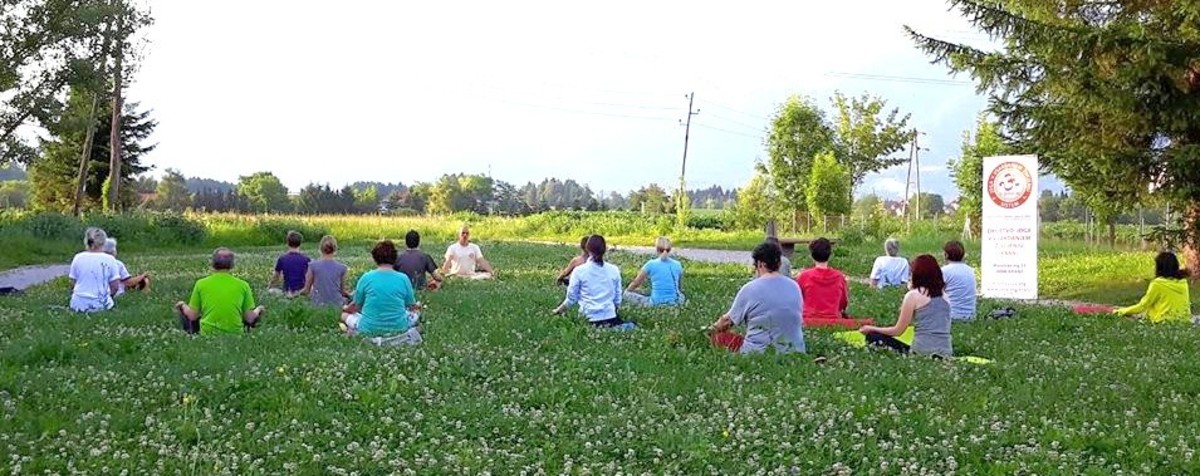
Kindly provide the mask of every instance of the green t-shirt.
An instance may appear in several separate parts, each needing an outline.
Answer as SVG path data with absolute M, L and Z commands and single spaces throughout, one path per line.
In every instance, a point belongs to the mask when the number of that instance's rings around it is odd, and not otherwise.
M 197 281 L 190 297 L 189 306 L 201 315 L 200 322 L 202 336 L 221 333 L 242 333 L 244 315 L 256 306 L 251 288 L 247 282 L 226 272 L 216 272 Z
M 377 270 L 368 271 L 359 279 L 354 296 L 355 303 L 361 306 L 361 319 L 358 324 L 358 333 L 367 335 L 406 332 L 410 326 L 407 308 L 415 303 L 415 296 L 410 279 L 406 274 L 391 270 Z

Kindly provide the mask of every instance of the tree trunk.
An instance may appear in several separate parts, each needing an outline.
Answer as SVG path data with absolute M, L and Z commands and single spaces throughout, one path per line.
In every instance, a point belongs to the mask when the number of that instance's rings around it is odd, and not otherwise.
M 108 196 L 110 208 L 114 212 L 120 210 L 120 193 L 122 160 L 121 159 L 121 140 L 120 135 L 123 104 L 122 89 L 123 69 L 122 65 L 123 55 L 123 48 L 117 47 L 113 74 L 114 80 L 112 106 L 112 115 L 110 129 L 110 167 Z
M 1191 273 L 1192 277 L 1196 279 L 1200 279 L 1200 203 L 1194 201 L 1186 210 L 1183 217 L 1184 225 L 1184 237 L 1182 241 L 1182 248 L 1184 260 L 1184 264 Z
M 82 147 L 80 164 L 78 174 L 78 181 L 75 193 L 73 211 L 73 215 L 77 217 L 80 215 L 82 198 L 85 190 L 86 181 L 91 155 L 95 130 L 96 114 L 99 98 L 93 92 L 93 98 L 88 118 L 88 126 L 85 135 L 85 139 Z

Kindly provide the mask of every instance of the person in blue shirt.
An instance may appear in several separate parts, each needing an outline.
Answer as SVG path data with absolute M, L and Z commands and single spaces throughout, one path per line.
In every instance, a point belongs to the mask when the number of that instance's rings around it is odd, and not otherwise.
M 666 237 L 658 237 L 654 245 L 659 256 L 645 263 L 641 270 L 625 291 L 624 298 L 628 303 L 645 306 L 671 306 L 684 304 L 685 298 L 682 292 L 682 283 L 683 269 L 680 263 L 669 256 L 672 249 L 672 242 Z M 652 290 L 649 296 L 636 292 L 648 278 Z
M 359 279 L 353 297 L 353 302 L 344 308 L 341 320 L 344 329 L 350 335 L 379 336 L 402 336 L 410 343 L 420 343 L 421 337 L 417 326 L 420 306 L 416 301 L 415 294 L 410 278 L 405 274 L 394 269 L 398 254 L 394 243 L 389 240 L 378 242 L 372 250 L 372 255 L 377 268 L 366 273 Z
M 888 239 L 885 243 L 885 256 L 878 257 L 874 262 L 870 276 L 870 283 L 871 287 L 880 289 L 892 286 L 906 286 L 911 274 L 908 260 L 900 256 L 900 242 L 895 239 Z
M 622 299 L 621 275 L 617 266 L 604 262 L 604 256 L 607 250 L 606 242 L 602 235 L 592 235 L 588 240 L 586 248 L 589 254 L 589 260 L 576 268 L 570 275 L 566 297 L 562 304 L 552 311 L 556 315 L 564 313 L 568 307 L 578 304 L 580 312 L 591 325 L 598 327 L 626 329 L 633 329 L 635 324 L 624 321 L 616 314 Z

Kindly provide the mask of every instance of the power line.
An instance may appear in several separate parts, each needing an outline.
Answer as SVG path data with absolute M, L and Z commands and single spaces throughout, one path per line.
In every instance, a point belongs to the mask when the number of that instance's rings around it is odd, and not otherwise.
M 770 118 L 755 114 L 746 112 L 708 100 L 704 100 L 702 104 L 712 107 L 725 110 L 733 113 L 740 114 L 746 117 L 769 122 Z
M 712 117 L 752 130 L 756 132 L 761 132 L 764 126 L 753 126 L 743 122 L 724 116 L 717 114 L 712 114 L 711 117 Z
M 598 111 L 591 111 L 567 108 L 556 106 L 515 101 L 480 95 L 476 96 L 489 101 L 531 108 L 548 110 L 567 113 L 633 119 L 663 121 L 669 121 L 674 119 L 670 117 L 637 115 Z
M 914 83 L 919 84 L 942 85 L 971 85 L 972 83 L 964 81 L 930 78 L 910 77 L 857 73 L 827 72 L 826 76 L 877 81 Z
M 739 136 L 750 138 L 758 139 L 762 139 L 764 137 L 761 135 L 753 135 L 730 130 L 700 123 L 697 123 L 696 126 L 702 128 L 726 133 Z

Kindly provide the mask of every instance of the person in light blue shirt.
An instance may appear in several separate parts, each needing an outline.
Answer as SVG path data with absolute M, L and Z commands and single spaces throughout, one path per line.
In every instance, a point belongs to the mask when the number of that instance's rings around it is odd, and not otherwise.
M 659 256 L 646 262 L 639 273 L 626 289 L 624 296 L 625 301 L 633 304 L 645 306 L 665 306 L 682 305 L 685 299 L 682 290 L 682 283 L 683 269 L 681 264 L 669 256 L 672 248 L 672 242 L 666 237 L 658 237 L 654 245 Z M 648 278 L 652 290 L 649 296 L 636 292 Z
M 885 243 L 885 249 L 886 255 L 878 257 L 875 261 L 870 276 L 870 286 L 880 289 L 891 286 L 904 286 L 909 282 L 911 273 L 908 261 L 899 255 L 900 247 L 899 241 L 895 239 L 888 239 Z
M 359 278 L 352 303 L 343 310 L 342 321 L 347 333 L 369 336 L 396 335 L 404 335 L 412 343 L 418 343 L 422 340 L 417 326 L 419 305 L 416 301 L 411 281 L 407 275 L 394 269 L 398 254 L 394 243 L 390 241 L 381 241 L 372 249 L 372 256 L 378 268 L 370 271 Z
M 971 320 L 976 316 L 977 294 L 977 284 L 974 270 L 964 262 L 965 250 L 961 242 L 955 241 L 949 241 L 943 248 L 948 263 L 942 268 L 945 284 L 945 294 L 950 306 L 950 316 L 952 320 L 960 321 Z
M 626 329 L 631 329 L 635 325 L 624 321 L 616 314 L 622 299 L 621 275 L 618 267 L 603 260 L 607 249 L 606 242 L 602 235 L 592 235 L 588 240 L 586 248 L 589 254 L 589 261 L 575 268 L 570 275 L 566 297 L 562 304 L 553 310 L 553 314 L 562 314 L 570 306 L 578 304 L 581 313 L 591 325 L 598 327 Z

